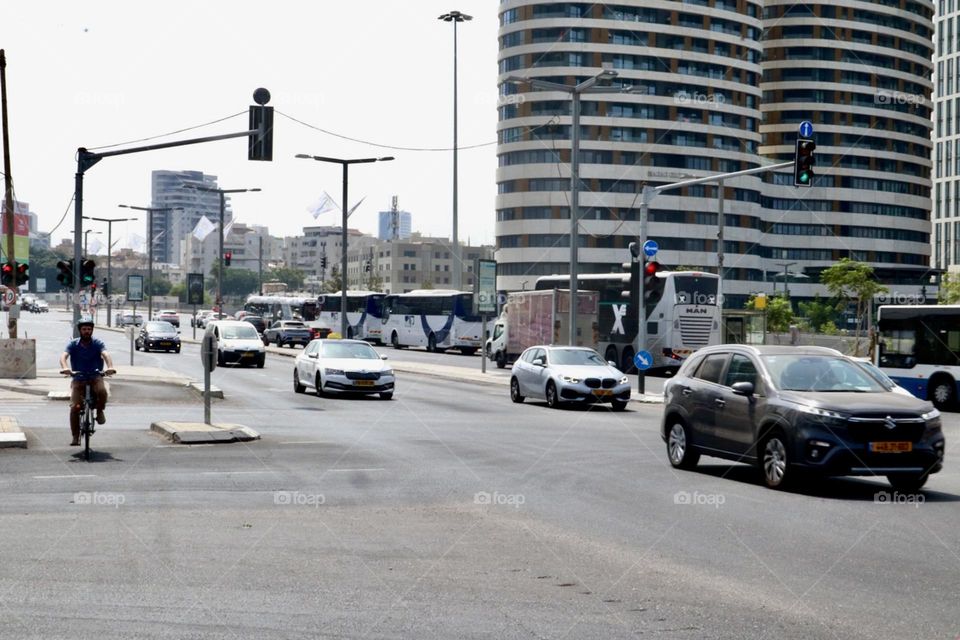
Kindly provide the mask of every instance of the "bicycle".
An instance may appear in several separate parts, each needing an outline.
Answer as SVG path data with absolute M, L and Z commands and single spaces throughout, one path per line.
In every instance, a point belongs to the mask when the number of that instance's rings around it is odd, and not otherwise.
M 83 410 L 80 416 L 80 436 L 83 440 L 84 457 L 89 463 L 90 459 L 90 439 L 95 432 L 95 419 L 96 401 L 93 395 L 92 384 L 87 381 L 83 403 Z M 110 370 L 106 373 L 99 370 L 94 373 L 100 376 L 107 376 L 112 375 L 116 373 Z M 70 376 L 74 375 L 84 373 L 77 371 L 71 371 Z

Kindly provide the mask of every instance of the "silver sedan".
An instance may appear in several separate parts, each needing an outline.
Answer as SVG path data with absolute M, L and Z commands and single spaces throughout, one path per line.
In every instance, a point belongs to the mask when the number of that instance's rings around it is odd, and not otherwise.
M 631 391 L 628 377 L 601 357 L 597 352 L 588 348 L 539 345 L 528 348 L 513 365 L 510 387 L 511 400 L 517 403 L 523 402 L 526 397 L 544 399 L 551 408 L 558 408 L 563 402 L 582 403 L 610 403 L 615 412 L 625 410 L 630 397 Z

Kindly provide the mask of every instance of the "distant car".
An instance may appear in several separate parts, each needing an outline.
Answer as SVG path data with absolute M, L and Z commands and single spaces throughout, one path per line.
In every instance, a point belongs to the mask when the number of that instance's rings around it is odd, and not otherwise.
M 139 326 L 143 324 L 143 316 L 139 313 L 135 314 L 131 311 L 129 312 L 118 312 L 115 317 L 115 325 L 118 327 L 124 327 L 132 325 L 135 326 Z
M 266 323 L 262 317 L 248 314 L 243 317 L 241 321 L 247 322 L 253 325 L 260 334 L 264 333 L 266 329 Z
M 180 322 L 179 313 L 175 310 L 160 310 L 157 314 L 156 320 L 168 322 L 174 326 L 179 328 Z
M 629 379 L 624 373 L 606 361 L 593 349 L 578 347 L 567 347 L 540 345 L 527 348 L 514 364 L 511 372 L 510 395 L 513 402 L 520 403 L 527 397 L 545 399 L 550 408 L 558 408 L 564 403 L 610 403 L 614 411 L 623 411 L 628 404 L 631 394 Z
M 367 343 L 359 340 L 312 340 L 296 358 L 293 375 L 294 393 L 303 393 L 307 387 L 312 388 L 319 397 L 329 393 L 365 394 L 378 394 L 381 399 L 389 400 L 394 396 L 395 378 L 392 368 L 385 362 L 387 356 L 382 356 Z
M 299 344 L 305 346 L 313 339 L 311 330 L 301 321 L 289 320 L 280 320 L 275 322 L 267 329 L 263 333 L 266 343 L 273 343 L 280 347 Z
M 250 323 L 236 320 L 214 320 L 207 324 L 206 333 L 211 334 L 218 339 L 218 365 L 222 366 L 228 363 L 248 364 L 263 368 L 265 363 L 265 349 L 260 337 L 256 330 Z
M 676 468 L 693 469 L 702 454 L 756 465 L 766 486 L 776 489 L 797 483 L 806 476 L 797 472 L 827 476 L 885 476 L 897 491 L 918 491 L 932 474 L 941 471 L 945 446 L 939 411 L 928 402 L 893 391 L 856 362 L 831 349 L 816 347 L 717 345 L 697 350 L 664 386 L 665 401 L 661 435 L 666 444 L 668 460 Z
M 135 349 L 144 351 L 161 350 L 170 352 L 181 353 L 181 342 L 178 329 L 168 322 L 164 321 L 148 321 L 142 327 L 138 336 L 135 341 Z
M 49 312 L 49 304 L 44 300 L 37 300 L 35 304 L 35 311 L 42 313 Z
M 211 310 L 198 310 L 195 316 L 191 316 L 191 326 L 199 327 L 203 327 L 201 320 L 214 312 Z
M 211 321 L 220 320 L 225 320 L 232 319 L 228 314 L 211 311 L 201 319 L 198 318 L 198 326 L 202 328 L 206 328 Z

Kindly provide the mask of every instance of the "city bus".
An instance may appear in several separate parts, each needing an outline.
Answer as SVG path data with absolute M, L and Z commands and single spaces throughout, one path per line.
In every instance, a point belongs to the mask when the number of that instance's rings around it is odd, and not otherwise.
M 716 274 L 694 271 L 660 271 L 655 276 L 661 283 L 646 296 L 647 328 L 647 344 L 645 348 L 653 357 L 652 369 L 675 370 L 694 350 L 710 345 L 721 343 L 721 309 L 718 303 L 719 278 Z M 598 342 L 597 350 L 606 360 L 614 362 L 623 372 L 633 372 L 638 326 L 637 305 L 631 303 L 632 299 L 624 296 L 624 292 L 634 292 L 637 285 L 628 272 L 578 275 L 578 289 L 599 292 Z M 536 290 L 569 288 L 569 275 L 540 276 L 535 285 Z
M 929 400 L 939 409 L 950 408 L 959 396 L 957 382 L 960 378 L 960 305 L 880 305 L 877 316 L 878 336 L 874 362 L 894 381 L 920 399 Z
M 408 293 L 386 295 L 383 302 L 383 322 L 382 335 L 383 341 L 398 349 L 410 346 L 426 347 L 427 351 L 438 352 L 458 348 L 464 355 L 472 355 L 482 347 L 485 336 L 480 316 L 473 313 L 473 294 L 452 290 L 415 290 Z
M 386 294 L 369 291 L 347 291 L 347 320 L 348 326 L 346 338 L 382 342 L 382 330 L 383 302 Z M 340 314 L 342 301 L 342 292 L 319 295 L 318 300 L 318 319 L 332 328 L 338 331 L 341 326 Z
M 300 296 L 265 295 L 250 294 L 245 302 L 244 309 L 248 314 L 262 316 L 268 325 L 277 320 L 300 320 L 306 323 L 318 320 L 318 303 L 315 298 Z

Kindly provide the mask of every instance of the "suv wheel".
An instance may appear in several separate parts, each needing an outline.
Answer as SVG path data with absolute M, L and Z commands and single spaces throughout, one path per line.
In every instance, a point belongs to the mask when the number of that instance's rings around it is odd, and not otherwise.
M 700 453 L 694 450 L 693 451 L 689 428 L 681 421 L 674 419 L 669 431 L 666 445 L 669 461 L 673 467 L 683 469 L 692 469 L 696 467 L 700 457 Z
M 929 478 L 929 474 L 923 473 L 918 474 L 914 473 L 905 473 L 903 474 L 893 474 L 887 475 L 888 482 L 894 490 L 905 493 L 916 493 L 923 487 Z
M 764 482 L 767 487 L 773 489 L 780 489 L 786 487 L 793 478 L 793 474 L 790 469 L 785 438 L 778 430 L 765 438 L 762 445 L 761 470 Z

